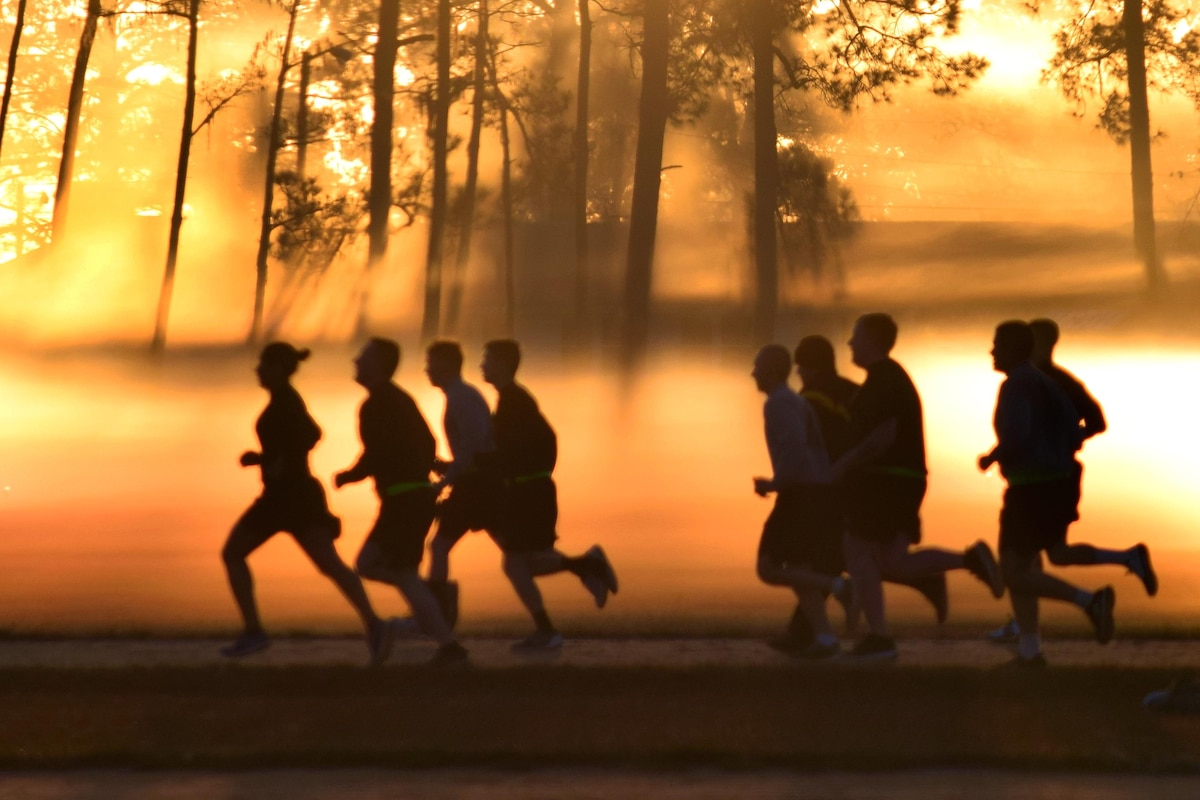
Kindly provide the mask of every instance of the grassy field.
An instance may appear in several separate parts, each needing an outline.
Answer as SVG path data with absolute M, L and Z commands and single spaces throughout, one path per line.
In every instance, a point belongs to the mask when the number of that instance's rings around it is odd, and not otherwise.
M 892 666 L 837 668 L 785 664 L 777 667 L 619 668 L 539 667 L 442 673 L 410 666 L 371 670 L 341 667 L 236 668 L 0 669 L 0 767 L 24 769 L 96 766 L 224 768 L 307 766 L 613 766 L 655 768 L 691 766 L 865 770 L 935 766 L 1200 773 L 1200 718 L 1154 715 L 1140 709 L 1140 698 L 1175 677 L 1168 669 L 1060 668 L 1033 674 L 994 670 Z

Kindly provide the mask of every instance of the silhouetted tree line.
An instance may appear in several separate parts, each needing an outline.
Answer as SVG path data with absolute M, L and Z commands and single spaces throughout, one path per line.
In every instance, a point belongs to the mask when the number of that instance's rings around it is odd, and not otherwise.
M 695 126 L 726 179 L 729 197 L 744 197 L 751 242 L 755 336 L 771 340 L 779 301 L 781 251 L 785 270 L 840 275 L 840 248 L 858 215 L 851 193 L 806 142 L 776 131 L 815 130 L 815 107 L 849 112 L 862 102 L 888 101 L 896 86 L 921 81 L 943 96 L 965 90 L 988 66 L 978 55 L 949 55 L 936 44 L 958 28 L 961 0 L 429 0 L 278 0 L 247 63 L 231 68 L 204 55 L 222 36 L 268 17 L 228 0 L 87 0 L 79 25 L 63 23 L 70 5 L 62 0 L 5 0 L 4 21 L 12 30 L 0 118 L 4 205 L 16 209 L 20 231 L 17 256 L 69 236 L 70 189 L 82 176 L 125 193 L 133 207 L 166 208 L 154 176 L 139 155 L 139 142 L 171 141 L 170 128 L 180 131 L 168 239 L 153 346 L 164 347 L 186 205 L 191 147 L 196 136 L 228 107 L 248 109 L 256 123 L 229 142 L 262 177 L 250 342 L 273 335 L 302 292 L 316 286 L 338 257 L 363 257 L 355 310 L 359 332 L 368 326 L 373 276 L 386 264 L 390 236 L 421 219 L 427 227 L 421 333 L 428 339 L 458 328 L 473 242 L 485 225 L 503 237 L 494 279 L 510 331 L 515 320 L 515 229 L 540 222 L 571 233 L 572 323 L 584 334 L 596 315 L 589 229 L 601 220 L 628 219 L 621 311 L 622 350 L 633 361 L 645 348 L 650 324 L 658 208 L 663 172 L 663 139 L 669 124 Z M 1146 88 L 1183 90 L 1200 104 L 1200 31 L 1177 35 L 1183 11 L 1167 1 L 1107 4 L 1063 27 L 1047 75 L 1080 104 L 1094 94 L 1102 100 L 1101 125 L 1132 147 L 1136 242 L 1152 286 L 1162 282 L 1153 243 Z M 170 72 L 184 94 L 176 125 L 154 100 L 164 93 L 131 74 L 151 67 Z M 499 175 L 481 176 L 481 140 L 488 129 L 500 140 Z M 80 165 L 81 142 L 113 143 L 104 158 Z M 47 184 L 56 165 L 53 200 L 26 197 L 25 184 Z M 446 162 L 461 147 L 466 168 L 459 184 Z M 451 136 L 453 115 L 466 116 L 466 141 Z M 97 40 L 105 42 L 103 64 L 92 63 Z M 365 232 L 365 257 L 350 247 Z M 66 108 L 48 105 L 65 88 Z M 480 188 L 497 183 L 498 198 Z M 77 30 L 74 48 L 62 45 Z

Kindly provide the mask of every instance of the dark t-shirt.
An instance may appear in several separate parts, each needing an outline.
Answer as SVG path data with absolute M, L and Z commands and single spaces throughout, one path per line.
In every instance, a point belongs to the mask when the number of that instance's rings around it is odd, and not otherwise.
M 497 404 L 493 417 L 493 434 L 496 446 L 495 462 L 503 477 L 511 479 L 552 472 L 556 464 L 557 452 L 556 434 L 540 411 L 536 401 L 524 387 L 514 383 L 499 390 Z
M 994 418 L 998 444 L 992 452 L 1010 486 L 1059 480 L 1073 473 L 1074 455 L 1079 446 L 1081 432 L 1075 407 L 1052 379 L 1028 362 L 1022 362 L 1009 369 L 999 390 Z
M 321 430 L 309 414 L 305 404 L 297 391 L 290 384 L 271 394 L 268 404 L 256 421 L 256 430 L 262 456 L 261 472 L 264 488 L 286 486 L 309 476 L 308 453 L 315 447 L 321 436 Z
M 360 478 L 373 477 L 378 491 L 383 494 L 391 487 L 401 484 L 427 481 L 434 462 L 436 447 L 434 436 L 412 397 L 392 382 L 368 394 L 359 411 L 359 430 L 364 452 L 351 471 Z
M 817 415 L 823 439 L 831 463 L 835 462 L 853 445 L 850 418 L 850 407 L 854 397 L 860 388 L 857 383 L 839 375 L 834 375 L 824 379 L 806 381 L 800 395 L 810 402 Z
M 856 443 L 861 441 L 880 425 L 892 419 L 897 420 L 896 439 L 879 457 L 862 467 L 862 471 L 922 478 L 927 474 L 921 402 L 915 386 L 906 371 L 894 360 L 886 358 L 867 368 L 867 377 L 850 405 L 852 440 Z

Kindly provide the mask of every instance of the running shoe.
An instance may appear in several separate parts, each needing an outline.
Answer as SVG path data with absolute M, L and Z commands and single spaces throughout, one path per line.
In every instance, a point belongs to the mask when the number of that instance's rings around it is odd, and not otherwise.
M 1112 639 L 1115 627 L 1113 614 L 1115 603 L 1115 592 L 1112 587 L 1105 587 L 1095 592 L 1085 611 L 1095 629 L 1096 640 L 1101 644 L 1106 644 Z
M 609 592 L 607 586 L 599 574 L 590 573 L 580 577 L 583 585 L 592 596 L 598 609 L 603 609 L 606 604 Z
M 556 631 L 536 631 L 534 634 L 513 644 L 511 649 L 515 653 L 537 653 L 561 650 L 564 642 L 562 635 Z
M 245 633 L 239 636 L 232 644 L 220 648 L 221 655 L 232 658 L 238 658 L 251 655 L 267 649 L 270 645 L 270 640 L 265 632 Z
M 440 646 L 428 663 L 432 667 L 440 669 L 451 669 L 469 666 L 469 659 L 468 652 L 459 642 L 455 641 Z
M 604 551 L 599 545 L 594 545 L 585 553 L 585 557 L 595 561 L 597 571 L 604 583 L 610 593 L 614 594 L 618 593 L 618 583 L 617 578 L 609 560 Z
M 990 631 L 986 634 L 986 638 L 992 643 L 1004 645 L 1010 645 L 1018 642 L 1020 634 L 1019 628 L 1014 618 L 1010 618 L 1006 623 Z
M 393 645 L 393 620 L 377 620 L 375 624 L 371 626 L 367 636 L 367 644 L 369 652 L 369 666 L 378 666 L 386 662 L 390 656 Z
M 1172 682 L 1166 689 L 1153 691 L 1146 695 L 1142 703 L 1145 710 L 1167 713 L 1190 714 L 1200 714 L 1200 684 L 1195 677 L 1186 677 Z
M 1155 596 L 1158 590 L 1158 579 L 1151 563 L 1148 547 L 1143 543 L 1139 543 L 1134 549 L 1133 558 L 1129 568 L 1142 582 L 1148 595 Z
M 873 634 L 868 634 L 854 646 L 849 655 L 856 660 L 864 661 L 881 660 L 888 660 L 897 658 L 898 654 L 894 640 L 890 637 Z
M 935 612 L 936 621 L 940 624 L 944 623 L 948 615 L 948 593 L 945 573 L 936 573 L 916 580 L 910 585 L 924 596 L 933 607 Z
M 965 551 L 964 556 L 965 566 L 968 571 L 988 586 L 994 597 L 998 599 L 1004 595 L 1004 588 L 1003 578 L 991 549 L 986 542 L 980 540 Z

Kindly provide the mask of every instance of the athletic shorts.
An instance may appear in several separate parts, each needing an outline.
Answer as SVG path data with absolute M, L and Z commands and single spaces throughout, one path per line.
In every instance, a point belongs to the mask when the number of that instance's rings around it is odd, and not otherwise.
M 496 540 L 504 552 L 517 554 L 538 552 L 553 548 L 557 537 L 556 528 L 558 513 L 556 485 L 549 476 L 509 483 L 504 491 L 502 507 L 495 531 Z
M 777 492 L 774 506 L 764 525 L 757 555 L 776 563 L 804 566 L 827 575 L 840 575 L 844 569 L 844 559 L 837 506 L 834 495 L 829 486 L 800 486 L 786 488 Z
M 323 487 L 315 477 L 309 476 L 283 486 L 273 486 L 263 492 L 242 515 L 234 527 L 245 527 L 258 534 L 259 543 L 264 542 L 279 532 L 287 532 L 298 538 L 325 535 L 335 540 L 341 533 L 341 522 L 329 509 Z
M 415 489 L 391 496 L 385 495 L 381 497 L 379 515 L 364 544 L 374 544 L 381 555 L 383 565 L 395 570 L 416 569 L 422 561 L 427 536 L 436 514 L 437 493 L 430 487 Z
M 497 525 L 502 498 L 503 485 L 497 477 L 488 472 L 474 471 L 463 475 L 452 485 L 449 496 L 437 506 L 439 522 L 436 537 L 457 543 L 468 531 L 494 530 Z
M 888 543 L 898 536 L 905 536 L 911 544 L 919 544 L 921 537 L 920 509 L 927 489 L 926 479 L 877 473 L 863 473 L 852 478 L 846 485 L 844 509 L 847 533 L 865 541 L 880 543 Z
M 1054 481 L 1012 486 L 1005 490 L 1000 520 L 999 549 L 1021 556 L 1028 557 L 1065 542 L 1069 525 L 1077 518 L 1078 485 L 1074 477 Z

